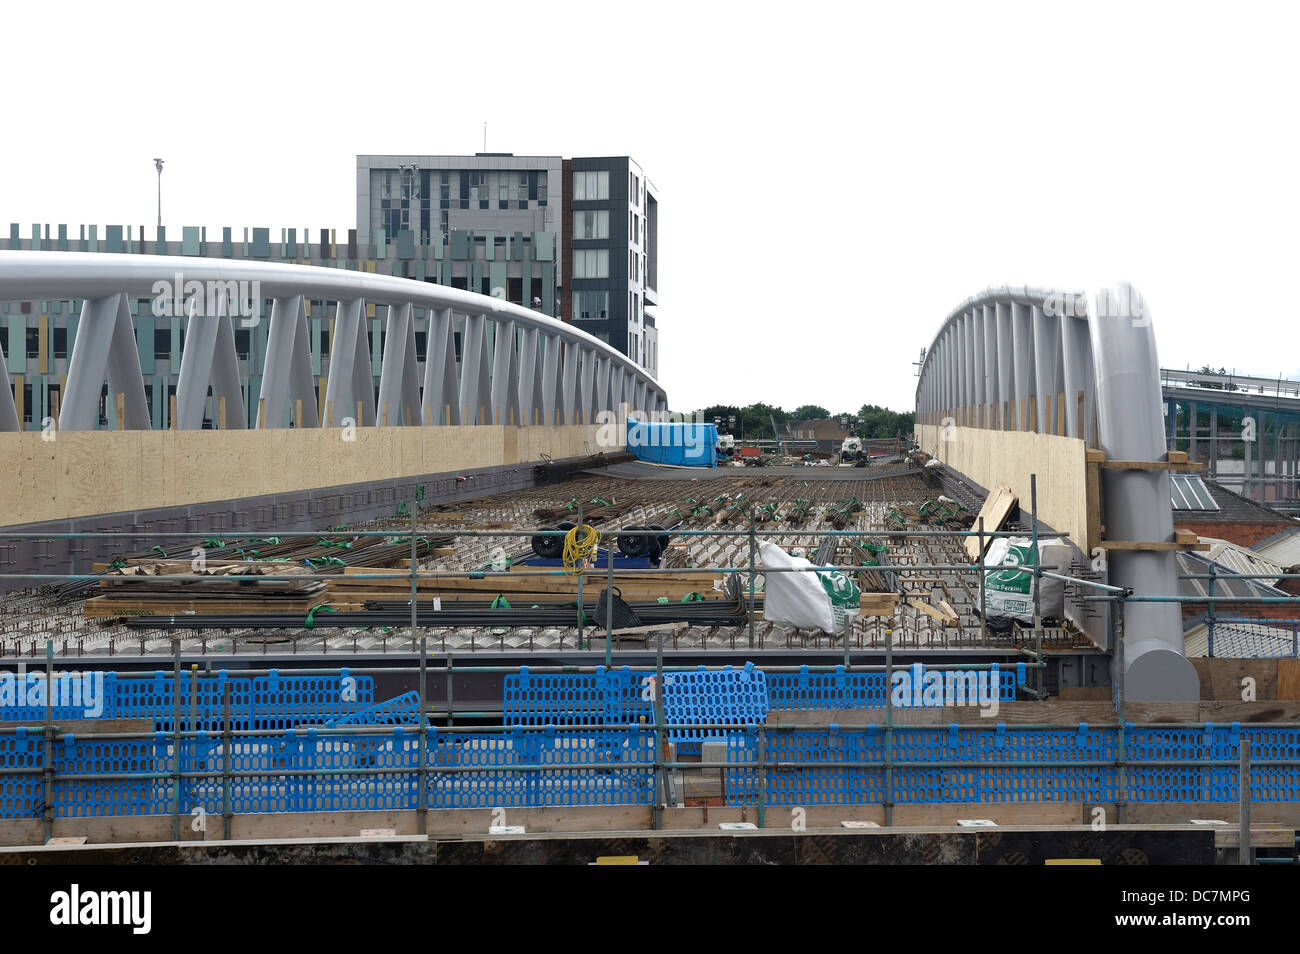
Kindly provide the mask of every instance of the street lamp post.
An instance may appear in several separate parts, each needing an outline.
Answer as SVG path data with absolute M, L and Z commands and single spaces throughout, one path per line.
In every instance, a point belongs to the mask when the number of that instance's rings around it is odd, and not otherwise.
M 157 173 L 158 181 L 158 227 L 161 231 L 161 175 L 164 163 L 163 159 L 154 157 L 154 161 Z

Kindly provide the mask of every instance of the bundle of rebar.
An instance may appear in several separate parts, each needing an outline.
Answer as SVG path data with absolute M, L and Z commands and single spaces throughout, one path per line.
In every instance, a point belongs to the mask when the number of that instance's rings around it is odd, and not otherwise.
M 134 629 L 325 629 L 411 626 L 411 603 L 398 601 L 369 601 L 365 611 L 334 611 L 328 606 L 317 607 L 304 614 L 233 613 L 138 616 L 127 619 L 124 624 Z M 428 628 L 455 627 L 562 627 L 578 625 L 577 602 L 554 602 L 513 605 L 498 599 L 490 601 L 416 601 L 416 626 Z M 645 626 L 684 622 L 700 626 L 739 626 L 748 622 L 746 601 L 736 600 L 692 600 L 685 602 L 629 601 L 629 605 Z M 583 606 L 582 626 L 604 626 L 594 600 Z
M 861 510 L 863 506 L 860 500 L 854 496 L 850 498 L 837 500 L 831 505 L 826 508 L 823 514 L 823 522 L 830 522 L 835 530 L 844 530 L 857 512 Z

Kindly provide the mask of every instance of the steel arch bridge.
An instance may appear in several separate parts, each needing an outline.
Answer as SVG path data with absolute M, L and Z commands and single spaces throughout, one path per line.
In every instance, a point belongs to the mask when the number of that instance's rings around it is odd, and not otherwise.
M 208 392 L 225 406 L 227 426 L 242 429 L 246 418 L 234 329 L 258 323 L 262 300 L 271 301 L 265 363 L 254 421 L 257 428 L 339 426 L 347 419 L 359 426 L 515 424 L 522 425 L 591 424 L 600 412 L 618 413 L 626 408 L 649 415 L 667 411 L 666 392 L 650 375 L 620 352 L 579 329 L 504 300 L 444 286 L 364 272 L 301 265 L 162 256 L 57 252 L 0 251 L 0 301 L 67 300 L 82 302 L 57 424 L 61 431 L 95 430 L 105 379 L 111 396 L 120 396 L 124 429 L 150 429 L 151 423 L 129 302 L 132 298 L 179 304 L 187 321 L 177 388 L 176 428 L 202 429 Z M 315 387 L 306 322 L 306 301 L 338 302 L 324 402 Z M 385 305 L 385 338 L 376 400 L 366 328 L 367 305 Z M 4 356 L 0 348 L 0 432 L 21 430 Z M 416 355 L 416 308 L 428 310 L 425 354 Z M 458 333 L 462 344 L 459 361 L 454 342 Z
M 937 457 L 960 456 L 954 439 L 981 445 L 987 478 L 1043 467 L 1062 447 L 1047 438 L 1072 438 L 1080 448 L 1096 448 L 1115 462 L 1160 462 L 1167 455 L 1159 365 L 1151 318 L 1142 296 L 1129 284 L 1120 284 L 1091 294 L 1019 287 L 996 287 L 965 301 L 947 316 L 922 360 L 916 394 L 918 432 L 929 435 L 927 450 Z M 1111 650 L 1123 668 L 1129 699 L 1198 700 L 1200 683 L 1184 652 L 1180 611 L 1177 602 L 1134 602 L 1125 605 L 1125 638 Z M 1169 474 L 1164 468 L 1119 468 L 1102 471 L 1100 517 L 1110 544 L 1174 540 Z M 1179 592 L 1175 556 L 1169 549 L 1116 549 L 1106 558 L 1110 583 L 1147 596 L 1173 596 Z M 1019 460 L 992 460 L 998 431 L 1038 434 L 1016 445 L 1023 455 Z M 1069 478 L 1083 482 L 1083 467 Z

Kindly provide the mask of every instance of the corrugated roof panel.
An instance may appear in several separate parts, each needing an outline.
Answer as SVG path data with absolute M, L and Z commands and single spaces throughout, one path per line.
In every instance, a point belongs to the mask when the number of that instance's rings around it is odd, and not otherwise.
M 1279 575 L 1284 571 L 1284 567 L 1252 550 L 1226 540 L 1199 536 L 1198 541 L 1212 545 L 1206 555 L 1223 569 L 1233 572 L 1249 575 Z M 1276 577 L 1257 581 L 1274 587 L 1279 580 Z
M 1195 474 L 1184 474 L 1170 473 L 1171 500 L 1174 510 L 1187 510 L 1216 511 L 1221 509 L 1200 477 Z
M 1212 561 L 1201 553 L 1181 551 L 1175 554 L 1179 576 L 1206 576 L 1213 565 L 1216 574 L 1223 573 L 1224 577 L 1216 577 L 1214 584 L 1214 596 L 1219 597 L 1284 597 L 1288 595 L 1263 581 L 1236 579 L 1230 575 L 1239 571 Z M 1209 579 L 1179 579 L 1179 591 L 1181 596 L 1204 598 L 1208 596 Z M 1220 615 L 1233 611 L 1225 605 L 1219 608 Z
M 1263 545 L 1258 545 L 1254 548 L 1255 552 L 1261 555 L 1283 567 L 1293 566 L 1300 563 L 1300 528 L 1277 540 Z

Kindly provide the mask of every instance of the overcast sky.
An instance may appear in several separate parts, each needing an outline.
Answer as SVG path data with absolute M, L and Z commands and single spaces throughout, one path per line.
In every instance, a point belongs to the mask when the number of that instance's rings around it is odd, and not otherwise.
M 154 156 L 164 156 L 163 221 L 178 238 L 180 226 L 354 228 L 357 153 L 475 153 L 488 121 L 488 149 L 526 155 L 633 155 L 660 189 L 660 378 L 676 411 L 717 403 L 822 404 L 837 412 L 869 403 L 912 409 L 915 359 L 953 306 L 984 287 L 1006 283 L 1090 289 L 1119 280 L 1134 281 L 1148 303 L 1165 367 L 1213 365 L 1261 375 L 1300 374 L 1296 302 L 1285 289 L 1298 256 L 1297 14 L 1280 5 L 1112 4 L 723 4 L 513 3 L 485 4 L 8 4 L 3 14 L 7 70 L 0 163 L 0 223 L 153 223 L 156 215 Z

